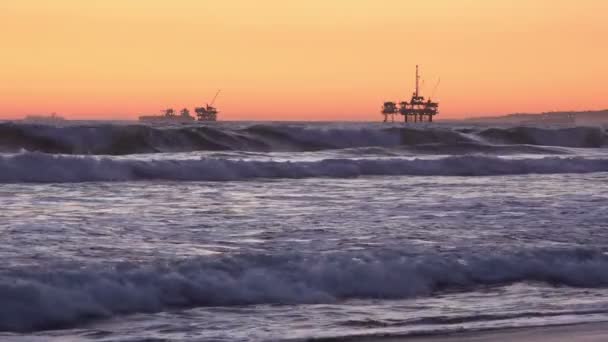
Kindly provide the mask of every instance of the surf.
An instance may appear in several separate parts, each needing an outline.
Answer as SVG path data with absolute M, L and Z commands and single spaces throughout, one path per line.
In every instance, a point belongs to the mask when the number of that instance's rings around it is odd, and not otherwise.
M 551 286 L 566 286 L 578 288 L 608 288 L 608 257 L 600 251 L 589 249 L 523 249 L 515 251 L 443 253 L 412 254 L 406 251 L 385 249 L 381 250 L 339 252 L 312 255 L 300 252 L 278 254 L 248 253 L 215 256 L 142 264 L 133 263 L 121 265 L 77 268 L 47 265 L 45 269 L 28 268 L 5 270 L 0 274 L 0 331 L 32 331 L 70 327 L 94 319 L 99 319 L 128 314 L 158 312 L 173 308 L 224 306 L 239 306 L 263 304 L 307 304 L 330 303 L 358 299 L 404 299 L 431 296 L 448 291 L 471 291 L 484 286 L 501 286 L 521 282 L 539 282 Z
M 432 144 L 439 146 L 449 146 L 461 144 L 476 144 L 481 148 L 497 145 L 521 145 L 590 148 L 598 148 L 608 145 L 608 136 L 604 130 L 598 127 L 550 128 L 521 127 L 499 128 L 411 127 L 368 125 L 346 125 L 324 124 L 311 125 L 285 124 L 255 124 L 238 127 L 227 125 L 208 126 L 200 125 L 187 125 L 183 127 L 155 127 L 144 125 L 99 124 L 56 127 L 42 125 L 6 123 L 0 125 L 0 152 L 17 152 L 22 150 L 55 154 L 121 155 L 170 152 L 217 151 L 303 152 L 366 147 L 413 147 Z
M 349 178 L 367 176 L 480 176 L 580 173 L 608 172 L 608 158 L 564 157 L 517 158 L 504 158 L 480 155 L 449 156 L 429 159 L 416 158 L 364 159 L 326 159 L 314 161 L 277 161 L 235 160 L 219 158 L 206 158 L 182 160 L 163 159 L 153 160 L 87 156 L 55 155 L 39 153 L 21 153 L 0 156 L 0 183 L 15 183 L 28 182 L 41 183 L 64 182 L 68 183 L 83 182 L 110 182 L 155 180 L 178 181 L 237 181 L 255 179 L 293 179 L 326 177 L 331 178 Z

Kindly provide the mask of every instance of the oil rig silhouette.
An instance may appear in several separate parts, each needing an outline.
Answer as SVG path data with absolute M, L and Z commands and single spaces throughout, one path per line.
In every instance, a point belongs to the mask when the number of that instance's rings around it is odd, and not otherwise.
M 420 95 L 419 86 L 420 80 L 419 67 L 417 64 L 416 69 L 416 88 L 409 103 L 404 101 L 398 104 L 394 102 L 384 102 L 381 113 L 384 115 L 384 122 L 389 122 L 389 116 L 391 116 L 391 121 L 394 122 L 394 115 L 399 114 L 404 116 L 404 122 L 432 122 L 434 116 L 438 114 L 438 109 L 439 105 L 437 102 L 433 102 L 430 98 L 427 100 L 422 96 Z
M 217 121 L 218 117 L 218 112 L 217 108 L 213 106 L 221 90 L 218 90 L 210 104 L 207 104 L 203 107 L 195 107 L 194 112 L 196 113 L 197 119 L 192 116 L 187 108 L 182 109 L 178 116 L 173 108 L 169 108 L 161 111 L 162 115 L 156 115 L 140 116 L 138 120 L 146 122 L 169 123 L 189 123 L 197 120 L 206 122 Z
M 206 106 L 204 107 L 197 107 L 195 108 L 195 112 L 197 116 L 199 121 L 217 121 L 217 118 L 218 110 L 214 107 L 213 106 L 217 98 L 221 91 L 222 90 L 218 90 L 211 102 L 211 104 L 206 104 Z

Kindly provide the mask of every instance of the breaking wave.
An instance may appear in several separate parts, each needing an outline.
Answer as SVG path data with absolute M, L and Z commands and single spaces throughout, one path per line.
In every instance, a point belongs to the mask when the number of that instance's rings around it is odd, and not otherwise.
M 524 159 L 510 159 L 476 155 L 454 156 L 432 159 L 328 159 L 317 161 L 296 161 L 292 162 L 237 160 L 206 158 L 195 160 L 146 160 L 118 159 L 106 157 L 53 155 L 37 153 L 24 153 L 20 154 L 0 156 L 0 183 L 36 182 L 74 182 L 107 181 L 168 180 L 181 181 L 229 181 L 259 178 L 308 178 L 321 177 L 348 178 L 361 176 L 386 175 L 484 176 L 499 175 L 581 173 L 608 172 L 608 159 L 591 159 L 580 157 L 551 157 Z
M 519 127 L 479 129 L 389 127 L 345 127 L 267 124 L 250 126 L 243 128 L 232 128 L 228 126 L 193 126 L 165 128 L 158 128 L 142 125 L 115 125 L 107 124 L 59 127 L 27 124 L 0 123 L 0 151 L 13 152 L 24 150 L 48 153 L 71 154 L 121 155 L 141 153 L 207 151 L 310 151 L 363 147 L 391 147 L 436 144 L 442 145 L 467 144 L 490 145 L 494 144 L 558 146 L 563 147 L 600 147 L 608 144 L 608 136 L 600 127 L 550 128 Z
M 498 286 L 521 282 L 538 282 L 550 285 L 587 288 L 608 287 L 608 256 L 599 251 L 578 249 L 558 250 L 535 249 L 515 251 L 412 254 L 403 251 L 389 250 L 356 251 L 321 254 L 292 253 L 279 255 L 255 254 L 219 255 L 179 261 L 158 262 L 151 264 L 124 264 L 112 266 L 5 270 L 0 275 L 0 331 L 30 331 L 68 327 L 93 319 L 106 318 L 122 314 L 157 312 L 173 308 L 267 304 L 331 303 L 352 299 L 402 299 L 432 295 L 444 291 L 468 291 L 485 286 Z

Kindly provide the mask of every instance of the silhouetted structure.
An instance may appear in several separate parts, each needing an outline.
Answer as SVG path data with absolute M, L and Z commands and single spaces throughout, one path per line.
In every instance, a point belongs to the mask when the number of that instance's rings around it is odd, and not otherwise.
M 222 90 L 218 90 L 211 102 L 211 104 L 206 104 L 206 106 L 204 107 L 199 107 L 195 108 L 195 113 L 197 114 L 199 122 L 200 121 L 217 121 L 217 116 L 218 112 L 216 108 L 213 105 L 218 96 L 221 91 Z
M 187 108 L 183 108 L 180 112 L 180 116 L 184 118 L 191 118 L 190 113 L 190 112 Z
M 61 123 L 67 121 L 64 117 L 60 116 L 55 113 L 53 113 L 49 115 L 29 115 L 24 118 L 23 121 L 30 123 L 49 124 L 54 124 Z
M 382 113 L 385 117 L 383 122 L 388 122 L 388 117 L 390 114 L 391 118 L 391 121 L 394 122 L 394 115 L 398 113 L 400 111 L 399 110 L 396 103 L 394 102 L 385 102 L 382 109 Z
M 161 111 L 161 115 L 140 116 L 139 120 L 144 122 L 159 123 L 169 123 L 167 124 L 176 123 L 190 123 L 195 121 L 194 117 L 190 116 L 188 109 L 184 108 L 184 109 L 180 111 L 180 115 L 176 115 L 175 109 L 169 108 Z
M 434 116 L 438 114 L 438 108 L 439 104 L 430 100 L 432 99 L 425 100 L 425 98 L 420 95 L 419 83 L 420 79 L 419 71 L 419 67 L 416 65 L 416 89 L 411 98 L 410 102 L 400 102 L 398 110 L 395 102 L 385 102 L 382 108 L 382 113 L 384 116 L 384 122 L 388 122 L 388 117 L 390 114 L 394 123 L 394 114 L 398 113 L 404 116 L 404 122 L 432 122 Z
M 177 116 L 174 109 L 171 108 L 163 110 L 161 115 L 140 116 L 139 120 L 144 122 L 167 123 L 190 123 L 195 121 L 195 118 L 190 115 L 190 111 L 186 108 L 183 108 Z M 211 102 L 211 104 L 207 104 L 203 107 L 197 107 L 193 110 L 197 114 L 198 121 L 217 121 L 218 110 L 213 105 L 221 90 L 218 90 Z

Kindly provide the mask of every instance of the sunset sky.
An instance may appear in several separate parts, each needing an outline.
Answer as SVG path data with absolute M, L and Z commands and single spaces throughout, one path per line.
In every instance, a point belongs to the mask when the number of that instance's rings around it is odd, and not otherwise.
M 181 108 L 205 104 L 220 87 L 223 91 L 216 104 L 225 120 L 380 120 L 379 108 L 384 100 L 406 100 L 413 90 L 415 64 L 421 64 L 424 80 L 423 95 L 430 95 L 440 76 L 441 82 L 435 96 L 441 103 L 442 119 L 486 114 L 608 108 L 608 1 L 602 0 L 217 0 L 0 0 L 0 118 L 17 118 L 27 114 L 57 112 L 69 118 L 135 118 L 141 114 L 153 114 L 166 107 Z

